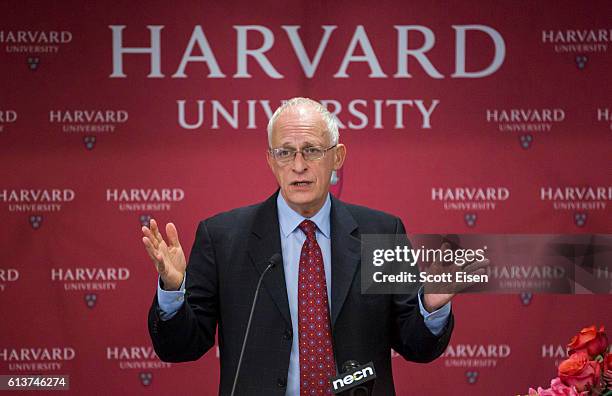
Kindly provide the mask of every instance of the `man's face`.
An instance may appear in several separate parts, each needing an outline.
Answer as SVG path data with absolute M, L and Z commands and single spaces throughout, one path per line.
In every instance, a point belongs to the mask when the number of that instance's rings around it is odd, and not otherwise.
M 306 162 L 301 154 L 297 153 L 295 159 L 287 163 L 278 163 L 269 152 L 267 158 L 268 163 L 277 180 L 283 197 L 290 207 L 305 217 L 309 217 L 315 214 L 323 205 L 329 189 L 331 172 L 341 168 L 346 152 L 344 145 L 338 144 L 335 148 L 326 152 L 323 158 Z M 271 140 L 271 148 L 284 148 L 294 150 L 302 150 L 307 147 L 319 147 L 325 149 L 331 146 L 330 138 L 324 120 L 319 112 L 309 105 L 305 104 L 286 109 L 276 120 Z

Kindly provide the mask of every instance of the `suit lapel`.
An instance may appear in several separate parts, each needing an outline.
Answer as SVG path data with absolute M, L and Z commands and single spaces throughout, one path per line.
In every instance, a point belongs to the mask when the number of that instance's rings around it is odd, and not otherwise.
M 280 233 L 277 208 L 276 202 L 278 191 L 260 205 L 255 216 L 254 222 L 249 237 L 247 250 L 254 266 L 260 274 L 264 271 L 268 264 L 268 259 L 276 253 L 282 254 L 280 239 Z M 274 268 L 270 269 L 263 279 L 263 283 L 264 287 L 274 301 L 282 315 L 289 325 L 291 325 L 291 320 L 289 310 L 283 264 L 281 263 Z
M 332 195 L 331 220 L 331 261 L 332 268 L 331 307 L 331 317 L 332 329 L 335 324 L 342 307 L 346 299 L 349 290 L 360 262 L 360 242 L 357 231 L 358 225 L 344 204 Z

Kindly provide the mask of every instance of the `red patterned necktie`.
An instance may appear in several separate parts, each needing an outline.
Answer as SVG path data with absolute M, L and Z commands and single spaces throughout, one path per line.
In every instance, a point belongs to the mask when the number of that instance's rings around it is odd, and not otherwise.
M 315 235 L 316 226 L 311 220 L 304 220 L 298 227 L 307 235 L 300 254 L 298 287 L 299 323 L 300 396 L 313 395 L 331 395 L 331 389 L 329 378 L 336 374 L 333 352 L 327 291 L 322 253 Z

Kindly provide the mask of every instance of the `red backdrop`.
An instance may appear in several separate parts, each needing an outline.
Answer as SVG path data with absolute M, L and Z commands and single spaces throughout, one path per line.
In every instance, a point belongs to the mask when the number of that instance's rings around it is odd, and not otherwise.
M 213 350 L 194 363 L 165 364 L 153 354 L 146 327 L 146 313 L 154 293 L 156 274 L 140 241 L 140 225 L 151 217 L 176 223 L 184 246 L 190 247 L 198 220 L 225 210 L 263 200 L 275 190 L 275 182 L 265 162 L 267 111 L 291 96 L 308 96 L 325 102 L 343 124 L 340 140 L 348 146 L 348 159 L 333 192 L 342 199 L 400 215 L 410 233 L 610 233 L 612 106 L 610 102 L 612 21 L 608 1 L 471 2 L 271 2 L 118 2 L 104 3 L 20 1 L 1 4 L 0 53 L 0 200 L 2 260 L 0 264 L 0 374 L 69 374 L 74 394 L 216 394 L 219 360 Z M 518 394 L 532 385 L 547 385 L 570 337 L 582 327 L 594 323 L 612 326 L 609 296 L 525 295 L 458 296 L 453 302 L 457 325 L 446 355 L 426 366 L 393 359 L 398 394 Z M 492 188 L 505 192 L 486 199 L 440 198 L 439 190 Z

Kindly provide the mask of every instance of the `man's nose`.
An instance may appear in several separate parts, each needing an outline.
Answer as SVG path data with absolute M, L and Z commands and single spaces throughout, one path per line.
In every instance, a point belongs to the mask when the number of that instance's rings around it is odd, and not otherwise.
M 295 171 L 300 173 L 306 171 L 308 167 L 307 162 L 304 158 L 302 153 L 301 152 L 297 152 L 293 161 L 292 165 L 292 169 Z

